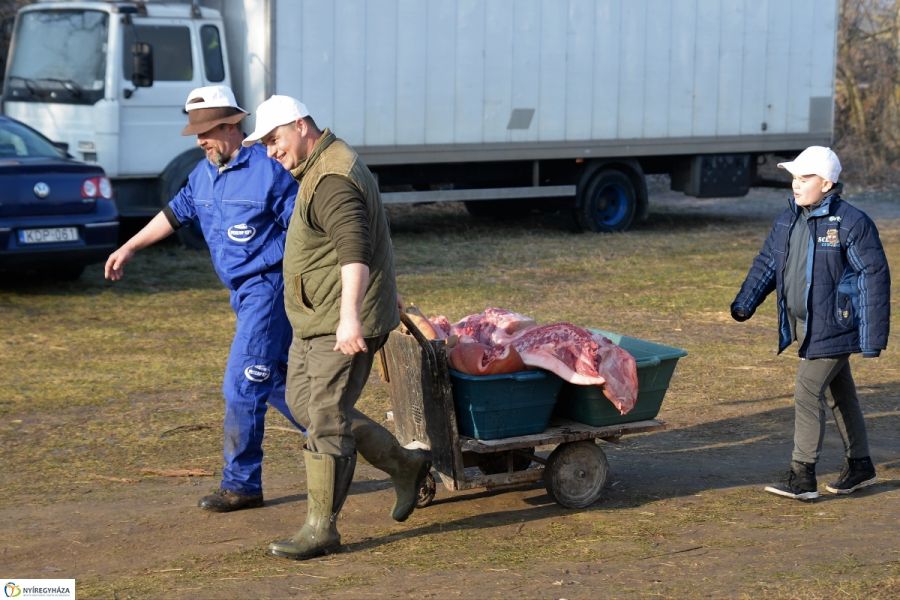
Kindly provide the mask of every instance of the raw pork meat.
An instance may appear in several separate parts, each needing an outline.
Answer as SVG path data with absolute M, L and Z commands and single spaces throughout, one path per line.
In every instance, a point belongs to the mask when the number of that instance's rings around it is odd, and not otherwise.
M 471 315 L 464 318 L 451 326 L 450 333 L 458 335 L 462 341 L 474 341 L 488 345 L 506 344 L 512 335 L 519 331 L 535 326 L 536 322 L 531 318 L 508 310 L 496 308 L 487 308 L 483 313 Z
M 460 342 L 450 350 L 449 359 L 452 367 L 467 374 L 480 375 L 507 373 L 523 370 L 526 366 L 547 369 L 571 384 L 602 386 L 604 394 L 622 414 L 626 414 L 636 403 L 638 388 L 636 362 L 630 354 L 606 338 L 570 323 L 563 322 L 539 326 L 531 318 L 505 309 L 488 308 L 482 313 L 468 316 L 451 325 L 445 316 L 430 319 L 435 329 L 448 336 L 458 336 Z
M 621 413 L 625 414 L 633 408 L 637 397 L 637 382 L 636 363 L 631 355 L 609 340 L 570 323 L 561 322 L 547 325 L 533 327 L 519 332 L 512 337 L 510 343 L 519 354 L 526 365 L 549 370 L 568 382 L 579 385 L 602 385 L 604 394 Z
M 608 339 L 598 334 L 592 334 L 594 341 L 598 343 L 597 371 L 607 380 L 602 392 L 623 415 L 630 411 L 636 405 L 638 390 L 637 369 L 634 357 L 628 352 Z
M 499 346 L 489 346 L 476 342 L 458 342 L 450 351 L 449 358 L 450 366 L 461 372 L 473 375 L 488 375 L 510 373 L 525 370 L 526 366 L 517 351 L 511 345 Z

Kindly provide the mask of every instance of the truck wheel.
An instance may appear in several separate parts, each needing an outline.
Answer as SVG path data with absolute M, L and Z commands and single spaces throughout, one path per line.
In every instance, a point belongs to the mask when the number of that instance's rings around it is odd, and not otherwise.
M 576 216 L 579 224 L 583 229 L 596 232 L 611 232 L 627 230 L 633 222 L 637 206 L 637 195 L 631 179 L 623 172 L 613 169 L 603 169 L 594 173 L 578 187 L 576 203 Z
M 561 444 L 550 455 L 544 473 L 544 481 L 547 492 L 557 503 L 568 508 L 584 508 L 594 503 L 600 496 L 607 480 L 609 468 L 605 453 L 593 440 L 581 441 Z
M 165 206 L 187 182 L 190 173 L 204 156 L 203 151 L 196 147 L 180 155 L 167 166 L 160 179 L 160 205 Z M 180 228 L 176 232 L 180 242 L 187 248 L 198 250 L 205 250 L 207 246 L 199 226 L 195 223 L 191 223 Z

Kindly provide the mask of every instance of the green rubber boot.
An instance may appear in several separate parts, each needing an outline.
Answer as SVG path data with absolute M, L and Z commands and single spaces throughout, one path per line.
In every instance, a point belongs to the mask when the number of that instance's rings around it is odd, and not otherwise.
M 302 560 L 328 554 L 339 548 L 341 538 L 336 526 L 336 520 L 347 495 L 355 467 L 356 455 L 342 456 L 314 453 L 304 449 L 304 458 L 307 475 L 307 516 L 305 524 L 292 538 L 272 542 L 268 547 L 268 554 L 298 560 Z
M 390 432 L 361 413 L 355 410 L 351 420 L 351 428 L 358 453 L 373 466 L 387 473 L 390 477 L 394 486 L 396 498 L 391 517 L 398 522 L 406 521 L 415 508 L 419 490 L 431 467 L 430 453 L 422 450 L 409 450 L 401 446 L 397 440 Z

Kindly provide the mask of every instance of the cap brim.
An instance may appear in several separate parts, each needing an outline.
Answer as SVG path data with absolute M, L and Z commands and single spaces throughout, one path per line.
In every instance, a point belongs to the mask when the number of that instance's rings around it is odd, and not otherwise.
M 265 125 L 265 131 L 258 123 L 256 129 L 243 140 L 242 145 L 246 147 L 249 147 L 258 142 L 259 142 L 273 131 L 279 127 L 293 123 L 306 117 L 304 116 L 298 116 L 287 121 L 273 125 Z
M 242 140 L 242 146 L 249 147 L 259 142 L 263 138 L 280 125 L 275 126 L 265 131 L 260 131 L 258 128 Z
M 804 175 L 808 173 L 799 173 L 797 168 L 796 161 L 790 161 L 788 162 L 777 163 L 777 168 L 783 169 L 787 171 L 793 175 Z
M 221 124 L 237 124 L 250 114 L 246 112 L 240 112 L 227 117 L 199 123 L 189 124 L 184 127 L 181 132 L 182 136 L 198 135 L 209 131 Z

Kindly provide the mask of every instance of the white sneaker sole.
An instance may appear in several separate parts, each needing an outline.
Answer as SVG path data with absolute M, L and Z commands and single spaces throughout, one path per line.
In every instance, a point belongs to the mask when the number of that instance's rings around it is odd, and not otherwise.
M 796 494 L 770 486 L 765 486 L 764 491 L 777 495 L 794 499 L 803 500 L 805 501 L 812 500 L 819 497 L 819 492 L 817 491 L 804 492 L 799 494 Z
M 877 483 L 877 476 L 870 479 L 862 482 L 850 488 L 845 489 L 835 488 L 830 485 L 826 485 L 826 490 L 832 493 L 840 495 L 846 495 L 858 490 L 872 485 Z

